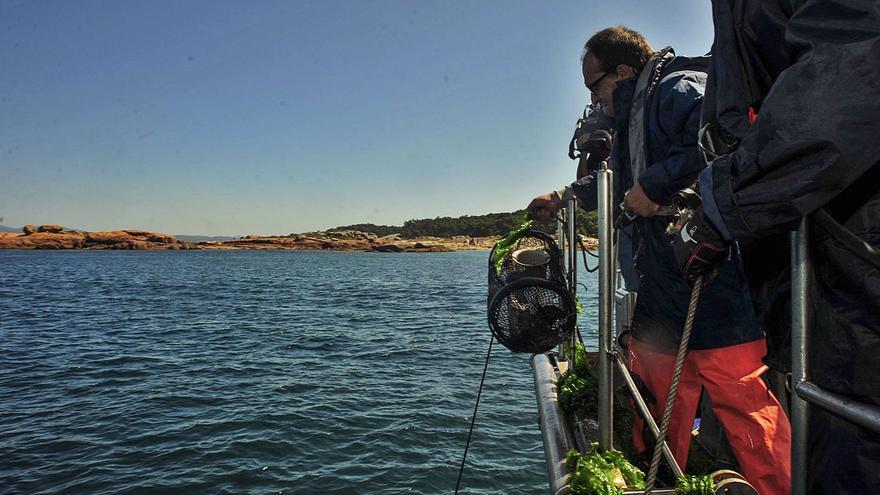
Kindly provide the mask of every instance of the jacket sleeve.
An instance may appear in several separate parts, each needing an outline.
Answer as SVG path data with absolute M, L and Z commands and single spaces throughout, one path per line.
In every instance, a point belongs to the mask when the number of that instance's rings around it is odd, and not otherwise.
M 791 17 L 786 28 L 786 42 L 794 56 L 794 63 L 781 72 L 764 98 L 756 121 L 748 130 L 735 152 L 715 160 L 701 175 L 700 188 L 704 193 L 704 208 L 707 215 L 729 239 L 746 240 L 792 229 L 800 218 L 825 205 L 880 161 L 880 10 L 873 1 L 845 2 L 827 1 L 806 1 Z M 724 81 L 712 81 L 719 91 L 725 91 Z
M 598 192 L 597 181 L 597 174 L 595 170 L 568 186 L 575 197 L 579 200 L 581 208 L 588 211 L 596 210 L 598 202 L 597 197 Z
M 654 202 L 661 205 L 668 204 L 672 194 L 694 183 L 698 174 L 705 166 L 697 147 L 697 138 L 700 125 L 700 116 L 705 84 L 705 74 L 690 71 L 689 73 L 673 73 L 660 82 L 650 109 L 649 131 L 653 140 L 665 141 L 669 151 L 663 161 L 649 164 L 639 177 L 638 181 L 648 197 Z

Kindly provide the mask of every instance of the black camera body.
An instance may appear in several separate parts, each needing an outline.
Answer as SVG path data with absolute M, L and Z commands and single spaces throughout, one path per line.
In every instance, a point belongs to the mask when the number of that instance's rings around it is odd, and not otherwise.
M 611 119 L 598 108 L 589 105 L 585 109 L 582 117 L 578 119 L 572 139 L 569 146 L 569 157 L 574 160 L 579 160 L 577 176 L 578 179 L 599 168 L 602 161 L 607 159 L 611 152 L 612 140 L 611 130 L 612 126 Z

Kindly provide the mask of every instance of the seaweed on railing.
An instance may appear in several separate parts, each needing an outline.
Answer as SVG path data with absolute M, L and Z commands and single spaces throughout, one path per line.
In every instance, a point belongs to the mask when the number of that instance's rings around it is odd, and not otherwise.
M 713 481 L 711 475 L 694 476 L 684 475 L 676 482 L 676 494 L 681 495 L 714 495 L 715 493 Z
M 592 452 L 583 454 L 577 451 L 573 450 L 568 453 L 566 461 L 572 476 L 569 486 L 573 495 L 622 495 L 625 489 L 644 489 L 644 473 L 633 465 L 618 451 L 611 449 L 603 452 L 599 450 L 598 443 L 592 443 Z

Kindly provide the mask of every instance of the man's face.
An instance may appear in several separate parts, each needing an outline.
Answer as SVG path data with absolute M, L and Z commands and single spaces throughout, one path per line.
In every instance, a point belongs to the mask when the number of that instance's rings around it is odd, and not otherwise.
M 614 117 L 613 99 L 612 95 L 617 83 L 622 77 L 615 72 L 606 72 L 601 70 L 599 61 L 589 52 L 584 59 L 582 68 L 583 70 L 584 83 L 590 93 L 593 105 L 601 104 L 605 114 L 610 117 Z

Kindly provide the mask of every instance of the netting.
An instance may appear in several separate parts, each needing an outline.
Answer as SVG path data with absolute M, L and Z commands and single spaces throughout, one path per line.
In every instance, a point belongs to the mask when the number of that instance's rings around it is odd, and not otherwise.
M 488 289 L 488 320 L 491 331 L 499 342 L 513 352 L 540 353 L 549 351 L 570 337 L 576 322 L 576 312 L 575 303 L 565 283 L 562 254 L 551 236 L 539 231 L 525 229 L 520 231 L 512 238 L 508 235 L 503 245 L 504 253 L 498 256 L 499 242 L 490 255 Z

